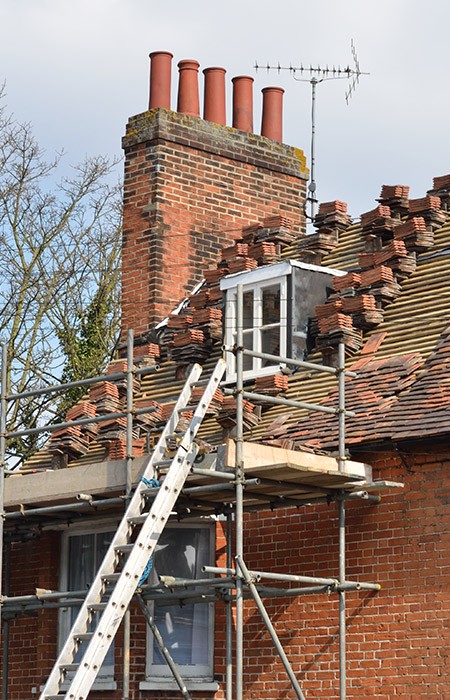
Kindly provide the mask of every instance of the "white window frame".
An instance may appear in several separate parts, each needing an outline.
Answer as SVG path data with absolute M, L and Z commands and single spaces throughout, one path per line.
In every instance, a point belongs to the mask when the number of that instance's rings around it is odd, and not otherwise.
M 230 274 L 220 280 L 220 288 L 226 294 L 225 309 L 225 317 L 224 340 L 226 346 L 233 347 L 236 341 L 236 297 L 238 285 L 242 284 L 244 294 L 248 291 L 255 290 L 258 297 L 263 289 L 276 283 L 281 284 L 280 311 L 280 350 L 277 354 L 281 357 L 287 357 L 288 352 L 292 352 L 291 342 L 295 335 L 293 330 L 291 317 L 294 292 L 288 282 L 294 268 L 336 276 L 344 276 L 346 272 L 332 268 L 319 266 L 290 259 L 281 262 L 259 267 L 253 270 Z M 252 370 L 244 370 L 243 376 L 244 380 L 277 373 L 285 364 L 281 362 L 264 368 L 262 359 L 253 357 Z M 257 307 L 256 301 L 255 324 L 253 336 L 253 350 L 261 352 L 261 332 L 270 326 L 263 327 L 261 323 L 262 309 Z M 227 381 L 233 384 L 236 380 L 236 361 L 233 353 L 226 351 L 227 369 Z M 288 304 L 288 292 L 292 297 Z
M 277 354 L 281 357 L 287 357 L 288 295 L 288 276 L 290 269 L 283 263 L 280 265 L 275 265 L 257 269 L 258 275 L 247 273 L 240 278 L 236 275 L 228 279 L 230 283 L 224 285 L 226 293 L 225 320 L 225 345 L 234 346 L 236 342 L 236 327 L 237 323 L 236 312 L 237 286 L 242 283 L 243 295 L 247 292 L 253 292 L 253 327 L 252 332 L 253 348 L 254 352 L 262 352 L 262 332 L 279 326 L 280 332 L 280 348 Z M 279 323 L 263 325 L 263 316 L 262 295 L 264 290 L 278 284 L 280 288 L 280 318 Z M 260 358 L 252 357 L 252 369 L 244 370 L 243 375 L 244 380 L 260 376 L 266 376 L 278 372 L 280 368 L 284 366 L 282 362 L 267 366 L 263 366 L 264 361 Z M 234 354 L 228 352 L 226 357 L 227 365 L 227 380 L 231 382 L 236 381 L 236 359 Z M 249 329 L 244 329 L 244 336 L 249 333 Z
M 81 525 L 76 525 L 62 532 L 60 566 L 60 591 L 68 590 L 69 558 L 69 542 L 70 538 L 84 535 L 97 535 L 107 532 L 115 532 L 117 528 L 117 521 L 104 521 L 101 523 L 96 523 L 92 522 Z M 93 684 L 93 690 L 104 691 L 117 690 L 117 684 L 114 679 L 114 663 L 112 664 L 103 664 Z M 71 629 L 70 618 L 70 608 L 62 608 L 59 610 L 58 627 L 58 648 L 61 649 Z M 68 687 L 69 683 L 67 678 L 62 688 Z M 95 562 L 99 565 L 102 562 Z
M 213 682 L 214 644 L 214 603 L 199 603 L 208 606 L 208 662 L 204 664 L 178 664 L 177 667 L 182 677 L 190 688 L 201 690 L 217 690 L 218 684 Z M 154 638 L 152 632 L 147 627 L 146 658 L 145 681 L 140 683 L 140 690 L 162 689 L 171 689 L 177 687 L 170 670 L 166 663 L 162 664 L 153 663 Z M 179 528 L 184 530 L 201 528 L 209 531 L 209 562 L 215 562 L 215 524 L 213 520 L 203 521 L 184 522 L 180 524 L 168 524 L 166 529 L 175 529 Z M 154 604 L 151 600 L 148 604 L 151 614 L 153 614 Z M 165 572 L 156 572 L 160 575 Z

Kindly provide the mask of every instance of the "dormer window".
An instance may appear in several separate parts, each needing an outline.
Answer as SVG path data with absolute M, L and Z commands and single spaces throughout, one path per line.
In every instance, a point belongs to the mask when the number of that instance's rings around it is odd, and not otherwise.
M 316 306 L 325 302 L 329 290 L 332 286 L 332 276 L 346 274 L 339 271 L 289 260 L 284 262 L 230 275 L 221 280 L 221 289 L 226 293 L 225 320 L 225 344 L 233 347 L 236 343 L 236 312 L 237 288 L 240 283 L 243 288 L 243 347 L 256 352 L 298 359 L 303 359 L 308 349 L 308 323 L 314 312 Z M 283 364 L 270 360 L 244 355 L 244 380 L 277 372 Z M 236 366 L 234 354 L 227 353 L 228 372 L 226 377 L 233 382 L 236 377 Z
M 246 349 L 275 355 L 286 356 L 287 348 L 286 344 L 287 336 L 286 331 L 287 309 L 287 279 L 285 276 L 275 280 L 270 279 L 243 285 L 243 344 Z M 237 286 L 227 291 L 225 322 L 225 344 L 230 345 L 236 344 L 236 304 Z M 257 376 L 274 373 L 274 365 L 271 361 L 244 355 L 244 376 Z M 235 374 L 235 358 L 231 355 L 229 359 L 229 379 Z

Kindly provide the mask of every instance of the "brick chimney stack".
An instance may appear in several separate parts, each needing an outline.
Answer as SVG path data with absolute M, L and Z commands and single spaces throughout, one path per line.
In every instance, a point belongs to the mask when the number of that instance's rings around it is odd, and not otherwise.
M 125 157 L 123 250 L 122 255 L 122 325 L 124 337 L 128 328 L 133 328 L 137 337 L 143 336 L 169 313 L 202 278 L 204 270 L 215 263 L 222 246 L 233 243 L 243 225 L 279 214 L 291 219 L 300 234 L 305 228 L 303 211 L 308 173 L 302 151 L 282 144 L 279 130 L 260 136 L 252 133 L 252 78 L 243 76 L 233 79 L 233 128 L 225 126 L 224 69 L 205 68 L 205 119 L 199 118 L 198 91 L 198 62 L 193 60 L 179 61 L 178 112 L 170 111 L 170 79 L 172 56 L 169 52 L 154 52 L 151 56 L 150 110 L 129 119 L 123 142 Z M 229 231 L 228 239 L 224 240 L 223 231 Z

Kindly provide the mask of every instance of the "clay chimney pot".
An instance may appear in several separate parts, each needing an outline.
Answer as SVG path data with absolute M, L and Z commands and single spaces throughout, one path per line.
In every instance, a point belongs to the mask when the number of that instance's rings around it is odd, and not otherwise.
M 171 70 L 173 54 L 169 52 L 160 51 L 150 53 L 150 88 L 149 109 L 161 108 L 170 109 L 171 85 Z
M 198 75 L 199 63 L 195 60 L 186 59 L 178 62 L 179 74 L 179 79 L 178 98 L 177 111 L 190 116 L 200 117 L 199 106 Z
M 204 87 L 204 119 L 222 125 L 226 125 L 226 110 L 225 87 L 225 77 L 226 69 L 219 67 L 210 67 L 203 70 L 205 78 Z
M 283 98 L 284 90 L 279 87 L 267 87 L 262 90 L 263 96 L 262 122 L 261 129 L 261 134 L 266 137 L 272 140 L 282 142 L 282 118 Z
M 253 85 L 254 79 L 249 76 L 237 76 L 232 79 L 233 85 L 233 127 L 248 132 L 253 132 Z

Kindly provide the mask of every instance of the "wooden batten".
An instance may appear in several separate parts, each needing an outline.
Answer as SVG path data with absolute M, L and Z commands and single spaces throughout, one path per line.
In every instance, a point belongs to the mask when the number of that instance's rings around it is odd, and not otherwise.
M 244 442 L 243 449 L 244 468 L 246 473 L 264 473 L 264 477 L 294 481 L 299 472 L 321 475 L 339 475 L 339 467 L 338 460 L 333 457 L 306 452 L 296 451 L 248 442 Z M 369 465 L 351 460 L 345 460 L 344 481 L 353 480 L 362 480 L 372 482 L 372 470 Z M 228 440 L 226 446 L 226 466 L 233 468 L 235 464 L 235 444 L 232 440 Z

